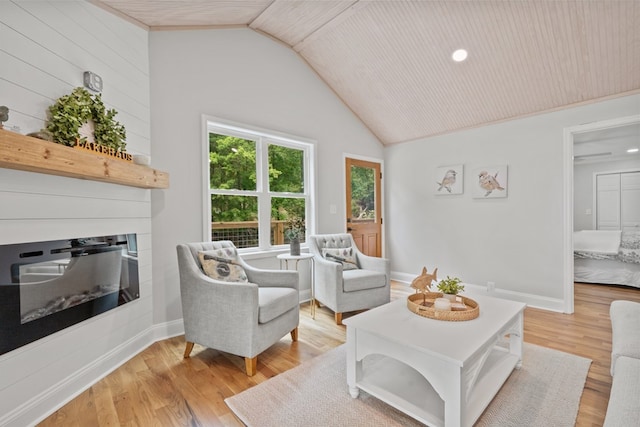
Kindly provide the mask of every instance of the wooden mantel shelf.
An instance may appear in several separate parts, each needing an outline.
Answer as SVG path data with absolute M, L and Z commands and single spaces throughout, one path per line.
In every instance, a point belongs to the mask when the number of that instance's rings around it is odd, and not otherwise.
M 169 177 L 168 173 L 144 166 L 73 148 L 39 139 L 0 129 L 0 167 L 82 179 L 93 180 L 144 188 L 169 188 Z

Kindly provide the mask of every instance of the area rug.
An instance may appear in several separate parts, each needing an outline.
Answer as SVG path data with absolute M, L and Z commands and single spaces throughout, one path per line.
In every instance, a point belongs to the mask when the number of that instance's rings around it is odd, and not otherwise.
M 227 405 L 247 427 L 320 426 L 422 426 L 419 422 L 362 391 L 356 400 L 350 397 L 346 383 L 346 346 L 342 345 L 301 365 L 234 396 L 224 399 Z M 475 425 L 480 426 L 553 426 L 557 427 L 574 426 L 583 389 L 591 360 L 535 345 L 524 343 L 523 367 L 513 372 Z

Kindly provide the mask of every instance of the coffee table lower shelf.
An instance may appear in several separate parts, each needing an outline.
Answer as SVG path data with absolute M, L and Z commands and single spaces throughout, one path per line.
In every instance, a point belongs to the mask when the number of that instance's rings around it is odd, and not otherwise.
M 419 421 L 430 426 L 440 427 L 446 425 L 444 418 L 444 407 L 445 403 L 427 380 L 413 368 L 404 363 L 389 357 L 374 355 L 370 357 L 377 359 L 372 363 L 365 363 L 361 379 L 355 383 L 358 388 L 396 408 Z M 480 372 L 475 385 L 469 394 L 465 407 L 465 419 L 470 427 L 477 420 L 493 398 L 519 362 L 518 357 L 510 353 L 502 347 L 495 347 L 490 354 Z

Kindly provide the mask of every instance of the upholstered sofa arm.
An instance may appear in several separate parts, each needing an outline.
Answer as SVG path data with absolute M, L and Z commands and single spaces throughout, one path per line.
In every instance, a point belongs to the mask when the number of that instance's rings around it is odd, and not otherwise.
M 342 283 L 342 276 L 343 268 L 341 263 L 339 263 L 327 260 L 317 255 L 316 255 L 314 259 L 315 264 L 314 268 L 316 273 L 316 283 L 329 284 L 327 285 L 333 284 L 334 288 L 336 283 Z
M 240 283 L 219 281 L 203 275 L 200 279 L 195 279 L 192 283 L 188 285 L 185 294 L 187 305 L 196 311 L 200 309 L 207 314 L 207 318 L 216 318 L 220 312 L 230 310 L 235 313 L 241 313 L 242 317 L 252 317 L 258 306 L 258 285 L 254 283 Z M 223 318 L 228 319 L 228 315 L 224 315 Z
M 390 261 L 387 259 L 368 256 L 360 252 L 357 252 L 357 258 L 360 268 L 368 270 L 378 271 L 384 273 L 389 277 L 390 265 Z
M 259 269 L 246 265 L 244 266 L 249 282 L 258 283 L 260 287 L 287 287 L 299 290 L 299 279 L 297 271 Z
M 192 253 L 192 248 L 185 245 L 177 245 L 180 280 L 180 289 L 186 342 L 202 344 L 209 347 L 241 355 L 252 354 L 252 334 L 245 331 L 253 331 L 258 323 L 259 310 L 258 301 L 258 285 L 251 283 L 228 283 L 212 279 L 203 273 Z
M 228 352 L 245 356 L 252 355 L 253 343 L 252 336 L 258 322 L 259 311 L 258 300 L 258 285 L 250 283 L 229 283 L 216 281 L 205 276 L 202 280 L 197 280 L 181 288 L 185 336 L 186 341 L 200 344 Z

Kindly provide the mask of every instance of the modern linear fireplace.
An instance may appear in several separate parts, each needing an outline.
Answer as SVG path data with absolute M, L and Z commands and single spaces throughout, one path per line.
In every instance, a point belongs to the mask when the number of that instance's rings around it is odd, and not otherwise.
M 137 241 L 136 234 L 117 235 L 0 245 L 0 354 L 6 353 L 34 341 L 139 298 L 139 287 Z

